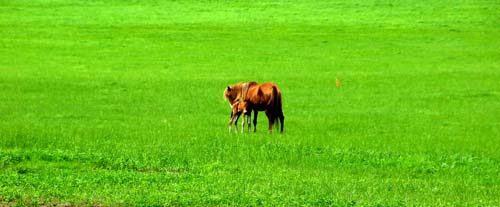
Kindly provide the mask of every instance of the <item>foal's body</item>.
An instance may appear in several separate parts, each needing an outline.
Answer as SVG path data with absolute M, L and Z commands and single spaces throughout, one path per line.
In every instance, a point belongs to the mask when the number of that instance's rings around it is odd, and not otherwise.
M 248 131 L 250 131 L 251 125 L 250 120 L 251 122 L 251 114 L 252 110 L 248 107 L 248 102 L 244 101 L 238 101 L 233 104 L 232 105 L 232 110 L 231 117 L 229 121 L 229 132 L 233 131 L 232 130 L 232 124 L 234 123 L 236 129 L 236 133 L 238 131 L 237 122 L 242 113 L 243 115 L 242 126 L 241 133 L 243 133 L 245 124 L 245 122 L 248 123 Z
M 284 122 L 284 116 L 282 110 L 282 101 L 281 92 L 277 85 L 273 83 L 264 83 L 260 85 L 255 82 L 249 82 L 245 83 L 240 83 L 230 86 L 228 86 L 224 92 L 224 96 L 230 103 L 232 105 L 240 99 L 248 102 L 248 108 L 255 111 L 254 116 L 253 125 L 254 123 L 254 132 L 256 131 L 257 119 L 258 115 L 258 111 L 265 111 L 269 121 L 269 132 L 272 133 L 272 127 L 275 122 L 279 122 L 281 126 L 280 132 L 283 132 Z

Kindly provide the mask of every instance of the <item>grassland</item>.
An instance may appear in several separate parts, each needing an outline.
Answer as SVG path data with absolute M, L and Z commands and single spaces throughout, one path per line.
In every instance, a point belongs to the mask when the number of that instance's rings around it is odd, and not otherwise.
M 13 0 L 0 2 L 0 205 L 60 205 L 151 206 L 164 205 L 369 206 L 500 206 L 500 21 L 498 1 L 320 1 L 139 1 Z M 249 80 L 276 82 L 284 95 L 285 131 L 283 135 L 266 133 L 267 120 L 261 112 L 257 134 L 227 134 L 227 122 L 230 110 L 221 97 L 226 85 Z M 335 79 L 340 79 L 341 87 L 335 87 Z

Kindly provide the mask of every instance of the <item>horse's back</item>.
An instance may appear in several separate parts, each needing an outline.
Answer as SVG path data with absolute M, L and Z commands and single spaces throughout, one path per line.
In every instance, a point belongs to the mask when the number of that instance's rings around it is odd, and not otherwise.
M 279 94 L 281 93 L 279 88 L 278 87 L 275 83 L 268 82 L 259 85 L 259 92 L 264 95 L 268 96 L 274 93 L 278 93 Z
M 276 84 L 268 82 L 259 85 L 255 85 L 249 90 L 249 94 L 248 98 L 253 105 L 254 108 L 260 111 L 261 111 L 265 110 L 272 106 L 274 102 L 275 104 L 276 99 L 281 99 L 281 94 L 279 89 Z

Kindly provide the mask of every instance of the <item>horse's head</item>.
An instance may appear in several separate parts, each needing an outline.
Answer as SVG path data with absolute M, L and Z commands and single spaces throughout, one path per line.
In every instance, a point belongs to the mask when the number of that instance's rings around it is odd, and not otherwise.
M 224 100 L 229 100 L 230 104 L 234 103 L 235 99 L 236 100 L 238 93 L 237 95 L 237 91 L 230 86 L 228 86 L 224 91 Z

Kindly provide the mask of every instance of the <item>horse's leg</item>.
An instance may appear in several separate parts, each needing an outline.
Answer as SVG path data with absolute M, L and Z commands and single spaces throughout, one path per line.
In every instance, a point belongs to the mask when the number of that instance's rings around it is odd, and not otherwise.
M 266 115 L 268 119 L 269 123 L 269 127 L 268 129 L 269 133 L 272 133 L 272 128 L 274 124 L 274 119 L 275 121 L 274 114 L 272 112 L 268 111 L 266 111 Z
M 251 111 L 250 111 L 247 116 L 246 119 L 247 117 L 247 122 L 248 126 L 247 129 L 248 133 L 250 133 L 251 125 Z
M 285 116 L 284 118 L 283 112 L 280 112 L 279 117 L 280 124 L 281 126 L 280 133 L 284 132 L 283 131 L 284 126 L 284 122 Z
M 258 111 L 256 109 L 255 111 L 253 123 L 254 125 L 254 134 L 256 131 L 257 119 L 258 115 Z

